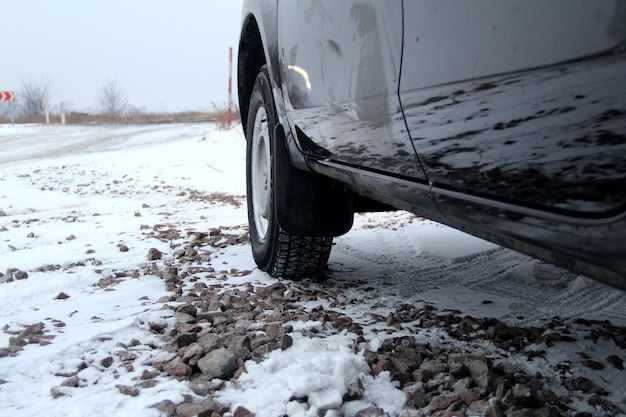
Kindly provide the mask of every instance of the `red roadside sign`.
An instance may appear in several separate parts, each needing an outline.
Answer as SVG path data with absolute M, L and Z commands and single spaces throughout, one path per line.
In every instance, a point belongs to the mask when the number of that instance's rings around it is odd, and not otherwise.
M 0 101 L 13 101 L 16 99 L 15 96 L 15 92 L 9 91 L 0 91 Z

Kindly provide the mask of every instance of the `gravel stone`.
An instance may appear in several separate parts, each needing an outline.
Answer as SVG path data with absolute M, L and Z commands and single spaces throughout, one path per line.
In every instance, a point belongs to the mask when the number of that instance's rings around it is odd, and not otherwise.
M 116 385 L 116 386 L 121 393 L 125 395 L 132 396 L 134 397 L 139 395 L 140 391 L 138 388 L 124 385 L 119 384 L 121 385 Z
M 458 398 L 454 396 L 442 395 L 438 395 L 433 397 L 429 404 L 429 407 L 434 410 L 444 410 L 448 408 L 451 404 L 458 400 Z
M 28 278 L 29 276 L 27 272 L 21 270 L 17 270 L 13 275 L 16 280 L 23 280 Z
M 183 362 L 191 366 L 197 365 L 197 361 L 204 353 L 202 347 L 196 342 L 193 343 L 184 347 L 179 350 L 179 354 L 182 358 Z
M 176 417 L 192 417 L 196 416 L 201 417 L 210 416 L 213 410 L 210 405 L 189 403 L 182 403 L 176 407 Z
M 620 370 L 624 370 L 624 366 L 623 361 L 619 356 L 616 355 L 612 355 L 607 358 L 607 361 L 617 369 Z
M 205 354 L 215 350 L 219 348 L 223 347 L 223 343 L 221 337 L 213 333 L 207 333 L 199 335 L 197 343 L 202 349 Z
M 193 343 L 197 342 L 198 338 L 197 334 L 195 333 L 185 333 L 178 335 L 176 338 L 176 343 L 178 347 L 179 348 L 183 347 L 188 346 Z
M 489 368 L 488 364 L 484 361 L 475 359 L 471 359 L 467 364 L 470 376 L 475 380 L 485 375 L 489 372 Z
M 74 376 L 64 380 L 61 384 L 61 386 L 70 387 L 74 387 L 74 388 L 79 386 L 79 378 L 75 376 Z
M 106 368 L 110 367 L 113 363 L 114 359 L 112 356 L 109 356 L 101 360 L 100 365 Z
M 359 411 L 355 414 L 355 417 L 389 417 L 387 413 L 381 408 L 373 406 L 365 408 Z
M 255 417 L 255 414 L 249 410 L 244 407 L 240 406 L 235 410 L 234 415 L 234 417 Z
M 210 352 L 199 360 L 198 361 L 198 366 L 204 374 L 212 375 L 213 377 L 223 379 L 230 379 L 234 374 L 237 369 L 237 355 L 232 351 L 225 348 L 220 348 Z
M 587 392 L 591 390 L 594 386 L 593 382 L 587 378 L 583 377 L 574 378 L 566 379 L 564 383 L 566 387 L 569 391 L 578 391 Z
M 418 382 L 410 385 L 403 390 L 405 393 L 408 405 L 415 408 L 420 408 L 426 405 L 424 400 L 426 392 L 425 388 L 423 383 Z
M 190 303 L 188 303 L 181 306 L 179 306 L 176 310 L 176 312 L 181 313 L 183 313 L 191 316 L 195 318 L 197 314 L 198 310 L 197 307 Z
M 51 396 L 55 399 L 61 397 L 68 395 L 65 392 L 62 387 L 52 387 L 50 391 Z
M 205 375 L 201 375 L 195 378 L 190 381 L 190 387 L 192 391 L 198 395 L 205 397 L 209 394 L 220 389 L 224 386 L 224 381 L 217 379 L 207 379 Z
M 172 362 L 165 365 L 164 370 L 168 374 L 179 377 L 183 377 L 192 376 L 193 372 L 192 368 L 188 365 L 184 363 L 179 362 L 176 360 Z
M 177 407 L 175 403 L 170 400 L 164 400 L 150 406 L 150 408 L 152 408 L 156 409 L 162 413 L 164 415 L 168 417 L 174 417 L 176 413 L 176 409 Z
M 593 360 L 587 359 L 586 359 L 582 361 L 582 364 L 587 367 L 596 370 L 600 370 L 604 369 L 604 365 L 601 363 Z
M 433 360 L 426 360 L 421 364 L 420 369 L 428 372 L 432 375 L 434 375 L 438 374 L 447 370 L 447 368 L 445 364 L 439 361 Z
M 147 256 L 149 261 L 152 261 L 161 259 L 163 254 L 157 249 L 155 248 L 150 248 Z

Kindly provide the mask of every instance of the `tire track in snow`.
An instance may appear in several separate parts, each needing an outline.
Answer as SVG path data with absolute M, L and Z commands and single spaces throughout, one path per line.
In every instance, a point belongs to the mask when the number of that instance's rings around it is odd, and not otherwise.
M 421 301 L 429 302 L 429 296 L 436 292 L 440 298 L 445 296 L 447 291 L 459 292 L 459 288 L 467 290 L 467 297 L 473 297 L 473 303 L 477 304 L 492 297 L 500 303 L 504 309 L 497 318 L 513 325 L 535 325 L 555 317 L 609 320 L 615 324 L 626 324 L 626 293 L 506 248 L 495 246 L 459 256 L 443 254 L 434 247 L 419 241 L 420 233 L 424 232 L 424 225 L 419 223 L 403 224 L 396 228 L 389 227 L 387 218 L 385 227 L 357 231 L 337 240 L 331 257 L 329 279 L 337 282 L 355 280 L 361 289 L 367 289 L 368 294 L 363 294 L 364 301 L 382 298 L 396 304 Z M 439 233 L 429 225 L 428 233 Z M 479 301 L 475 297 L 485 297 Z

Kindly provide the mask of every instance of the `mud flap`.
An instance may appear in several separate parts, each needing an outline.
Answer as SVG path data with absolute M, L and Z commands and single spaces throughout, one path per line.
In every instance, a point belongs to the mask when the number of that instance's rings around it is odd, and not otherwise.
M 353 203 L 352 192 L 334 180 L 315 173 L 304 171 L 293 167 L 288 152 L 284 130 L 281 124 L 277 124 L 274 131 L 273 139 L 274 207 L 276 219 L 280 227 L 286 232 L 294 236 L 331 237 L 339 236 L 349 231 L 353 222 Z

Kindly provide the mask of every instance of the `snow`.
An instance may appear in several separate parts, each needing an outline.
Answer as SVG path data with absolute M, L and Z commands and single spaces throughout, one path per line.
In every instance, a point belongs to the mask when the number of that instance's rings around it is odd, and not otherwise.
M 157 240 L 150 232 L 159 224 L 173 224 L 185 230 L 208 230 L 213 227 L 245 227 L 245 140 L 239 126 L 225 132 L 208 123 L 122 126 L 80 126 L 0 125 L 0 273 L 14 267 L 27 272 L 29 278 L 0 284 L 0 348 L 9 346 L 11 333 L 42 322 L 50 344 L 28 344 L 14 357 L 0 357 L 0 416 L 59 416 L 110 415 L 159 416 L 159 412 L 149 406 L 166 399 L 179 403 L 193 394 L 187 382 L 160 376 L 156 386 L 142 388 L 137 396 L 123 394 L 119 386 L 134 386 L 155 362 L 171 357 L 147 323 L 173 320 L 171 310 L 163 309 L 163 297 L 170 295 L 160 277 L 145 273 L 148 249 L 155 248 L 172 258 L 171 242 Z M 393 330 L 370 319 L 372 314 L 387 316 L 390 306 L 407 303 L 422 307 L 425 303 L 478 317 L 496 317 L 508 323 L 530 325 L 555 317 L 610 320 L 617 326 L 626 326 L 626 294 L 454 230 L 402 212 L 357 215 L 353 232 L 337 240 L 330 263 L 329 279 L 343 290 L 336 297 L 311 301 L 307 308 L 329 307 L 337 300 L 344 312 L 363 325 L 367 344 L 355 345 L 355 335 L 312 333 L 319 322 L 292 322 L 293 347 L 271 352 L 263 362 L 246 362 L 246 371 L 236 383 L 228 382 L 218 395 L 234 408 L 240 404 L 262 416 L 317 416 L 318 411 L 337 408 L 349 386 L 360 380 L 365 391 L 363 400 L 344 403 L 341 411 L 348 417 L 368 405 L 376 404 L 392 416 L 400 414 L 405 397 L 386 372 L 372 376 L 362 351 L 367 347 L 374 350 L 388 337 L 413 334 L 419 343 L 445 343 L 446 335 L 431 329 Z M 612 341 L 600 338 L 597 342 L 582 339 L 576 344 L 557 343 L 546 357 L 518 365 L 536 373 L 551 364 L 567 362 L 598 380 L 596 371 L 581 368 L 577 352 L 584 351 L 599 361 L 620 350 Z M 248 277 L 228 278 L 224 285 L 266 285 L 277 282 L 255 269 L 248 246 L 240 245 L 223 248 L 213 259 L 225 269 L 254 270 Z M 626 398 L 626 372 L 609 367 L 603 372 L 604 386 L 615 387 L 611 399 Z M 210 198 L 212 192 L 232 195 L 243 203 L 239 208 Z M 79 386 L 63 386 L 67 376 L 78 371 Z M 138 356 L 129 368 L 122 358 L 129 354 Z M 324 283 L 310 285 L 325 292 Z
M 352 337 L 341 334 L 321 339 L 313 339 L 300 335 L 295 338 L 293 346 L 285 351 L 274 351 L 268 355 L 266 360 L 258 364 L 251 361 L 246 364 L 247 372 L 239 381 L 238 388 L 231 385 L 222 391 L 220 398 L 236 406 L 243 406 L 250 410 L 259 410 L 258 417 L 268 417 L 280 415 L 288 415 L 294 417 L 315 416 L 319 410 L 333 409 L 341 406 L 349 385 L 360 380 L 365 388 L 364 400 L 377 404 L 393 415 L 399 414 L 405 401 L 404 394 L 392 384 L 388 372 L 384 372 L 375 378 L 370 375 L 370 369 L 362 354 L 354 354 L 349 347 L 353 341 Z M 355 405 L 348 402 L 342 407 L 346 416 L 351 416 L 363 407 L 355 409 Z M 306 404 L 291 399 L 309 397 Z
M 189 189 L 203 193 L 222 192 L 238 195 L 245 193 L 242 147 L 245 143 L 239 130 L 218 131 L 212 125 L 178 125 L 114 126 L 0 126 L 0 199 L 1 223 L 7 230 L 0 233 L 0 271 L 15 267 L 28 272 L 28 279 L 0 284 L 0 325 L 9 330 L 20 330 L 26 325 L 42 322 L 53 339 L 47 346 L 27 346 L 14 358 L 0 358 L 0 380 L 7 381 L 0 386 L 0 415 L 135 415 L 156 416 L 159 412 L 147 407 L 163 399 L 182 401 L 182 393 L 190 391 L 176 381 L 164 381 L 154 388 L 143 390 L 140 399 L 122 395 L 115 385 L 134 384 L 143 370 L 120 371 L 118 365 L 107 368 L 98 365 L 102 359 L 119 351 L 118 343 L 128 344 L 132 339 L 141 340 L 141 345 L 132 349 L 144 363 L 168 354 L 146 345 L 159 343 L 147 327 L 146 322 L 168 318 L 158 299 L 169 294 L 160 278 L 147 275 L 123 281 L 111 288 L 101 288 L 95 284 L 105 277 L 140 267 L 147 263 L 146 253 L 153 246 L 168 254 L 168 244 L 141 234 L 141 227 L 169 220 L 168 212 L 176 212 L 177 222 L 195 224 L 204 216 L 220 218 L 218 225 L 245 223 L 245 210 L 219 207 L 208 210 L 207 203 L 188 201 Z M 50 391 L 66 379 L 58 374 L 72 372 L 83 361 L 93 365 L 78 373 L 83 388 L 61 387 L 65 395 L 53 400 Z M 11 335 L 1 332 L 0 347 L 7 347 Z M 49 265 L 58 265 L 59 269 L 46 272 L 38 270 Z M 121 242 L 129 247 L 129 252 L 119 252 Z M 68 295 L 67 299 L 55 299 L 62 292 Z M 54 327 L 54 319 L 63 323 L 63 327 Z

